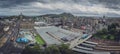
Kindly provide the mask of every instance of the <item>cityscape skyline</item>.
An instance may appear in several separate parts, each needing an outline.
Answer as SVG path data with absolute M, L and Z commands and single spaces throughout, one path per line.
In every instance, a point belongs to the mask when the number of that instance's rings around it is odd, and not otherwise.
M 120 0 L 0 0 L 0 54 L 120 54 Z

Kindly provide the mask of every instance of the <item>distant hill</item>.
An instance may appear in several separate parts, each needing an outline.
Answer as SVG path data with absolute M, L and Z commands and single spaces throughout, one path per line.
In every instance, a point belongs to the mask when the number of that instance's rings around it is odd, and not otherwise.
M 49 14 L 38 16 L 40 17 L 44 17 L 57 18 L 64 18 L 62 17 L 71 18 L 75 18 L 73 17 L 75 16 L 70 13 L 64 13 L 66 12 L 59 14 Z
M 75 16 L 70 13 L 63 13 L 59 15 L 62 17 L 75 18 L 73 17 Z

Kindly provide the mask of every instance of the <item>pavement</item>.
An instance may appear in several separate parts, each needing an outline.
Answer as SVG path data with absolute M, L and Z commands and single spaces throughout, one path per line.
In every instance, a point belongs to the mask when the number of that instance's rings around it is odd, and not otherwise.
M 71 42 L 69 48 L 73 48 L 79 44 L 83 43 L 85 41 L 91 37 L 93 36 L 91 35 L 90 34 L 87 38 L 83 39 L 81 39 L 81 37 L 76 38 L 76 39 Z
M 14 40 L 16 40 L 16 38 L 18 38 L 19 31 L 20 27 L 20 21 L 16 21 L 18 22 L 14 22 L 16 26 L 10 26 L 9 32 L 10 30 L 11 34 L 6 34 L 8 33 L 4 34 L 5 39 L 6 37 L 7 39 L 7 40 L 5 44 L 0 48 L 0 54 L 13 54 L 11 53 L 20 54 L 18 53 L 22 52 L 22 48 L 18 48 L 19 44 L 16 43 L 16 41 L 10 41 L 12 40 L 10 39 L 14 37 Z M 22 44 L 21 46 L 23 46 Z

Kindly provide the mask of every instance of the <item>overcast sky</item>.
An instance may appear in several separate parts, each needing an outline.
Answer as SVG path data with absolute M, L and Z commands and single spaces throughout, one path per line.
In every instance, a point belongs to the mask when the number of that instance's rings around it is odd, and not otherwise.
M 58 14 L 64 12 L 73 13 L 71 14 L 78 15 L 96 15 L 103 16 L 101 15 L 114 16 L 120 16 L 120 0 L 0 0 L 0 15 L 16 15 L 20 14 L 21 11 L 24 15 L 36 15 L 51 14 L 56 14 L 56 13 Z

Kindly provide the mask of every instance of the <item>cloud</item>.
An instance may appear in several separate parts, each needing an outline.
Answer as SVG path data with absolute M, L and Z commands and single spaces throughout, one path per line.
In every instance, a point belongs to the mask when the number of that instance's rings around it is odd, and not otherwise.
M 16 7 L 18 5 L 26 5 L 27 3 L 36 2 L 38 0 L 0 0 L 0 6 L 1 8 L 5 8 Z
M 103 4 L 106 8 L 115 9 L 120 9 L 119 4 L 120 6 L 120 0 L 90 0 L 88 1 L 96 4 Z
M 37 15 L 44 14 L 55 13 L 70 12 L 70 13 L 79 15 L 83 14 L 86 15 L 84 14 L 90 15 L 88 14 L 92 15 L 90 14 L 97 15 L 110 15 L 108 14 L 112 15 L 110 14 L 116 15 L 120 15 L 120 8 L 119 10 L 120 6 L 118 5 L 120 5 L 118 1 L 120 0 L 113 0 L 115 1 L 111 0 L 104 0 L 106 1 L 102 0 L 11 0 L 13 1 L 7 0 L 0 0 L 0 14 L 9 15 L 8 13 L 10 13 L 14 15 L 14 14 L 16 15 L 20 13 L 21 12 L 22 12 L 26 15 Z

